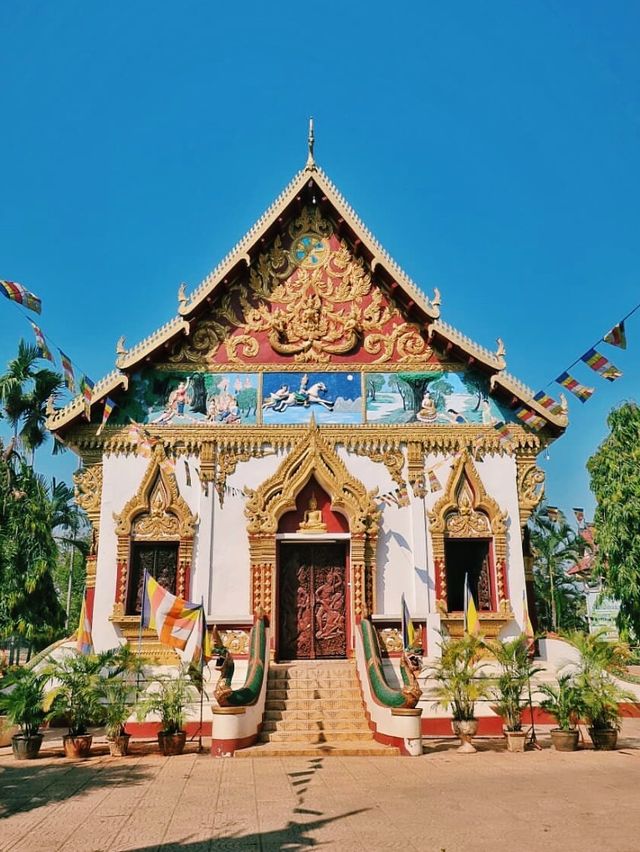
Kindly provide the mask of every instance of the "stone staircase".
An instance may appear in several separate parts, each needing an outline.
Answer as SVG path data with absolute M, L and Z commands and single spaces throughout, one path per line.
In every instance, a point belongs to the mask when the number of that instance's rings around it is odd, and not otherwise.
M 237 751 L 235 757 L 286 756 L 371 756 L 396 756 L 400 754 L 399 749 L 377 743 L 369 729 L 362 700 L 354 660 L 312 661 L 272 664 L 269 669 L 265 709 L 259 745 Z

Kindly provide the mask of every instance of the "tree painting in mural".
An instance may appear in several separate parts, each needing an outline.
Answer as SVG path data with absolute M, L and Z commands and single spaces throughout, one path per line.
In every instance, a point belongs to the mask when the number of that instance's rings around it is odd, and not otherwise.
M 461 380 L 464 385 L 470 394 L 476 397 L 476 403 L 473 410 L 478 411 L 483 403 L 489 399 L 489 387 L 485 377 L 472 372 L 465 372 L 460 375 Z
M 636 643 L 640 641 L 640 409 L 635 402 L 626 402 L 611 411 L 608 418 L 609 434 L 586 464 L 591 478 L 591 487 L 597 502 L 594 518 L 596 551 L 593 570 L 602 580 L 604 593 L 620 602 L 617 624 L 620 633 Z
M 385 381 L 385 377 L 379 374 L 372 373 L 372 374 L 367 375 L 366 385 L 367 397 L 371 400 L 375 402 L 377 393 L 384 387 Z
M 585 541 L 567 522 L 563 513 L 559 511 L 550 518 L 546 504 L 541 504 L 529 521 L 532 548 L 534 555 L 534 583 L 538 624 L 541 630 L 569 630 L 586 628 L 586 602 L 579 583 L 566 572 L 579 561 L 585 550 Z

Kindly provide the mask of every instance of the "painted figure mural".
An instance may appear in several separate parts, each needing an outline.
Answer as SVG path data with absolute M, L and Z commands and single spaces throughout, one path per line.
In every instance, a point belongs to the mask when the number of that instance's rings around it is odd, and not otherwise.
M 363 423 L 361 385 L 361 374 L 341 373 L 264 373 L 263 380 L 262 415 L 264 423 L 276 423 L 291 424 L 308 422 L 313 414 L 318 423 Z
M 513 421 L 513 414 L 490 397 L 488 383 L 483 376 L 469 372 L 435 371 L 420 372 L 370 373 L 366 375 L 366 422 L 380 423 L 463 424 L 469 423 L 491 426 L 500 421 Z

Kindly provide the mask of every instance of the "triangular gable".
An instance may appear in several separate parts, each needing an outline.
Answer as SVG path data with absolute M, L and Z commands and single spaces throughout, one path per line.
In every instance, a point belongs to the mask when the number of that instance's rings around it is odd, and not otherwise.
M 482 348 L 439 319 L 440 293 L 430 301 L 381 247 L 327 177 L 311 160 L 225 259 L 188 296 L 182 286 L 178 295 L 178 315 L 129 351 L 120 340 L 115 371 L 95 385 L 92 406 L 120 387 L 127 387 L 128 377 L 145 364 L 161 359 L 177 369 L 195 363 L 197 352 L 210 346 L 213 368 L 251 366 L 252 357 L 259 363 L 265 352 L 304 364 L 345 363 L 358 344 L 358 354 L 371 364 L 399 361 L 420 361 L 457 360 L 488 375 L 492 390 L 512 404 L 524 404 L 557 430 L 566 426 L 566 414 L 552 414 L 533 400 L 533 391 L 505 373 L 504 348 L 500 340 L 496 352 Z M 346 298 L 315 298 L 303 289 L 281 301 L 261 291 L 268 279 L 290 283 L 312 273 L 312 253 L 306 254 L 310 234 L 322 236 L 317 252 L 330 251 L 334 265 L 331 280 L 340 279 L 336 290 Z M 84 401 L 79 397 L 49 417 L 48 425 L 52 432 L 65 427 L 85 412 Z M 322 320 L 332 329 L 333 342 L 321 338 L 309 341 L 309 330 Z M 238 292 L 238 282 L 248 282 L 254 296 L 268 295 L 269 307 Z M 223 320 L 207 319 L 214 305 L 222 306 Z

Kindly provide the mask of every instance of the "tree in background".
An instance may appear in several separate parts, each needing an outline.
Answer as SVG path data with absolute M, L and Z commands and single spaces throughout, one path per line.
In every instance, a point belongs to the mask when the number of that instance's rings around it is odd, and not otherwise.
M 586 464 L 591 478 L 590 486 L 597 502 L 594 518 L 595 538 L 597 549 L 593 570 L 602 580 L 604 593 L 620 602 L 617 624 L 621 635 L 640 642 L 640 409 L 635 402 L 627 402 L 612 410 L 607 421 L 610 433 Z
M 40 350 L 36 347 L 20 340 L 17 356 L 8 363 L 6 372 L 0 376 L 0 404 L 2 408 L 2 416 L 7 419 L 13 430 L 14 437 L 18 438 L 25 450 L 29 452 L 33 462 L 36 450 L 46 442 L 48 434 L 45 424 L 47 415 L 47 401 L 61 390 L 63 385 L 62 376 L 57 372 L 47 367 L 38 367 L 37 362 L 41 360 Z M 60 445 L 54 444 L 54 453 L 60 450 Z
M 539 629 L 544 630 L 586 630 L 586 602 L 577 581 L 566 572 L 580 560 L 585 548 L 585 541 L 567 522 L 562 512 L 558 511 L 549 516 L 547 505 L 542 503 L 529 521 L 532 548 L 534 553 L 534 583 Z
M 54 537 L 58 546 L 58 557 L 53 575 L 59 598 L 64 604 L 66 615 L 65 627 L 68 634 L 74 631 L 77 625 L 85 581 L 85 566 L 90 544 L 87 519 L 85 514 L 75 502 L 73 489 L 65 483 L 54 479 L 51 485 L 51 506 Z

